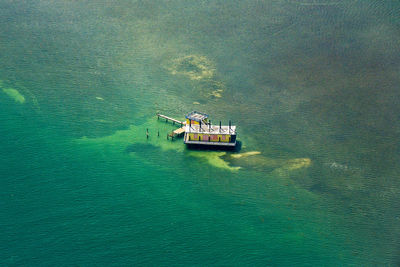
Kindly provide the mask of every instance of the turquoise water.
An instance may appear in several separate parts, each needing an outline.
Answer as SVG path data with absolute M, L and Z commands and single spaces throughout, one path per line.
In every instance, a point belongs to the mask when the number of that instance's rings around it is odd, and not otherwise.
M 399 118 L 400 88 L 399 18 L 400 4 L 396 1 L 147 1 L 21 1 L 1 0 L 0 5 L 0 225 L 0 266 L 169 265 L 350 266 L 395 266 L 400 264 Z M 232 120 L 237 126 L 242 148 L 238 153 L 187 150 L 181 140 L 167 141 L 166 135 L 174 126 L 156 118 L 156 111 L 180 119 L 192 109 L 207 112 L 215 122 Z M 146 140 L 146 128 L 151 134 Z

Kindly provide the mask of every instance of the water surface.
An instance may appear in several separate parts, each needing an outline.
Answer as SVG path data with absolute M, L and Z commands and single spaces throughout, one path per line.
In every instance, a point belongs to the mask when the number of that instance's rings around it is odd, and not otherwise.
M 3 230 L 0 240 L 0 263 L 5 266 L 38 265 L 239 265 L 320 266 L 355 265 L 370 266 L 399 264 L 400 234 L 399 163 L 399 40 L 400 4 L 396 1 L 123 1 L 21 1 L 1 0 L 0 5 L 0 166 L 1 203 L 0 224 Z M 221 152 L 188 151 L 179 140 L 171 142 L 164 137 L 176 127 L 154 117 L 156 111 L 181 119 L 191 110 L 207 111 L 214 122 L 231 120 L 237 125 L 243 153 L 257 151 L 243 156 Z M 151 134 L 146 140 L 146 128 Z

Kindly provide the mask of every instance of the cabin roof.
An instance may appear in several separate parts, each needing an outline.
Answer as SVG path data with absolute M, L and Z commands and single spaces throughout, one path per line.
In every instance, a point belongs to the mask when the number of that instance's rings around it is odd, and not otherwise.
M 235 135 L 236 133 L 236 126 L 221 126 L 221 128 L 217 125 L 212 125 L 204 126 L 200 127 L 200 125 L 186 125 L 185 128 L 185 132 L 188 133 L 207 134 L 213 135 L 224 134 Z
M 193 120 L 198 122 L 202 121 L 207 118 L 208 118 L 208 114 L 206 114 L 201 112 L 195 111 L 193 111 L 189 113 L 184 117 L 187 119 Z

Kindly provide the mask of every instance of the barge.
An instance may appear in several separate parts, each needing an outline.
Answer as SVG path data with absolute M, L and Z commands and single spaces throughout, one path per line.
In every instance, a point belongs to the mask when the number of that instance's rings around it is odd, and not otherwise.
M 232 126 L 230 122 L 228 126 L 222 126 L 220 121 L 219 125 L 212 125 L 211 121 L 208 121 L 208 115 L 204 113 L 194 111 L 186 115 L 186 123 L 185 128 L 184 143 L 188 145 L 198 145 L 215 146 L 219 146 L 236 147 L 236 126 Z
M 157 114 L 158 118 L 164 118 L 173 122 L 181 125 L 181 128 L 177 129 L 167 136 L 173 137 L 183 135 L 184 142 L 187 146 L 199 148 L 213 147 L 221 149 L 233 149 L 237 146 L 236 135 L 237 137 L 236 126 L 232 125 L 230 120 L 228 125 L 222 125 L 221 120 L 218 125 L 213 125 L 209 119 L 208 114 L 196 111 L 192 111 L 185 116 L 186 120 L 182 122 L 164 115 Z

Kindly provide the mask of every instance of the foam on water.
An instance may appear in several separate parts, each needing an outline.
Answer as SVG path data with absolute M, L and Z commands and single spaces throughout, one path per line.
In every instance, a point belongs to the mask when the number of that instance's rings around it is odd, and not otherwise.
M 23 104 L 24 102 L 25 104 L 25 98 L 18 90 L 13 88 L 9 88 L 5 87 L 4 83 L 1 79 L 0 82 L 0 89 L 2 89 L 3 93 L 4 93 L 14 100 L 15 102 Z

